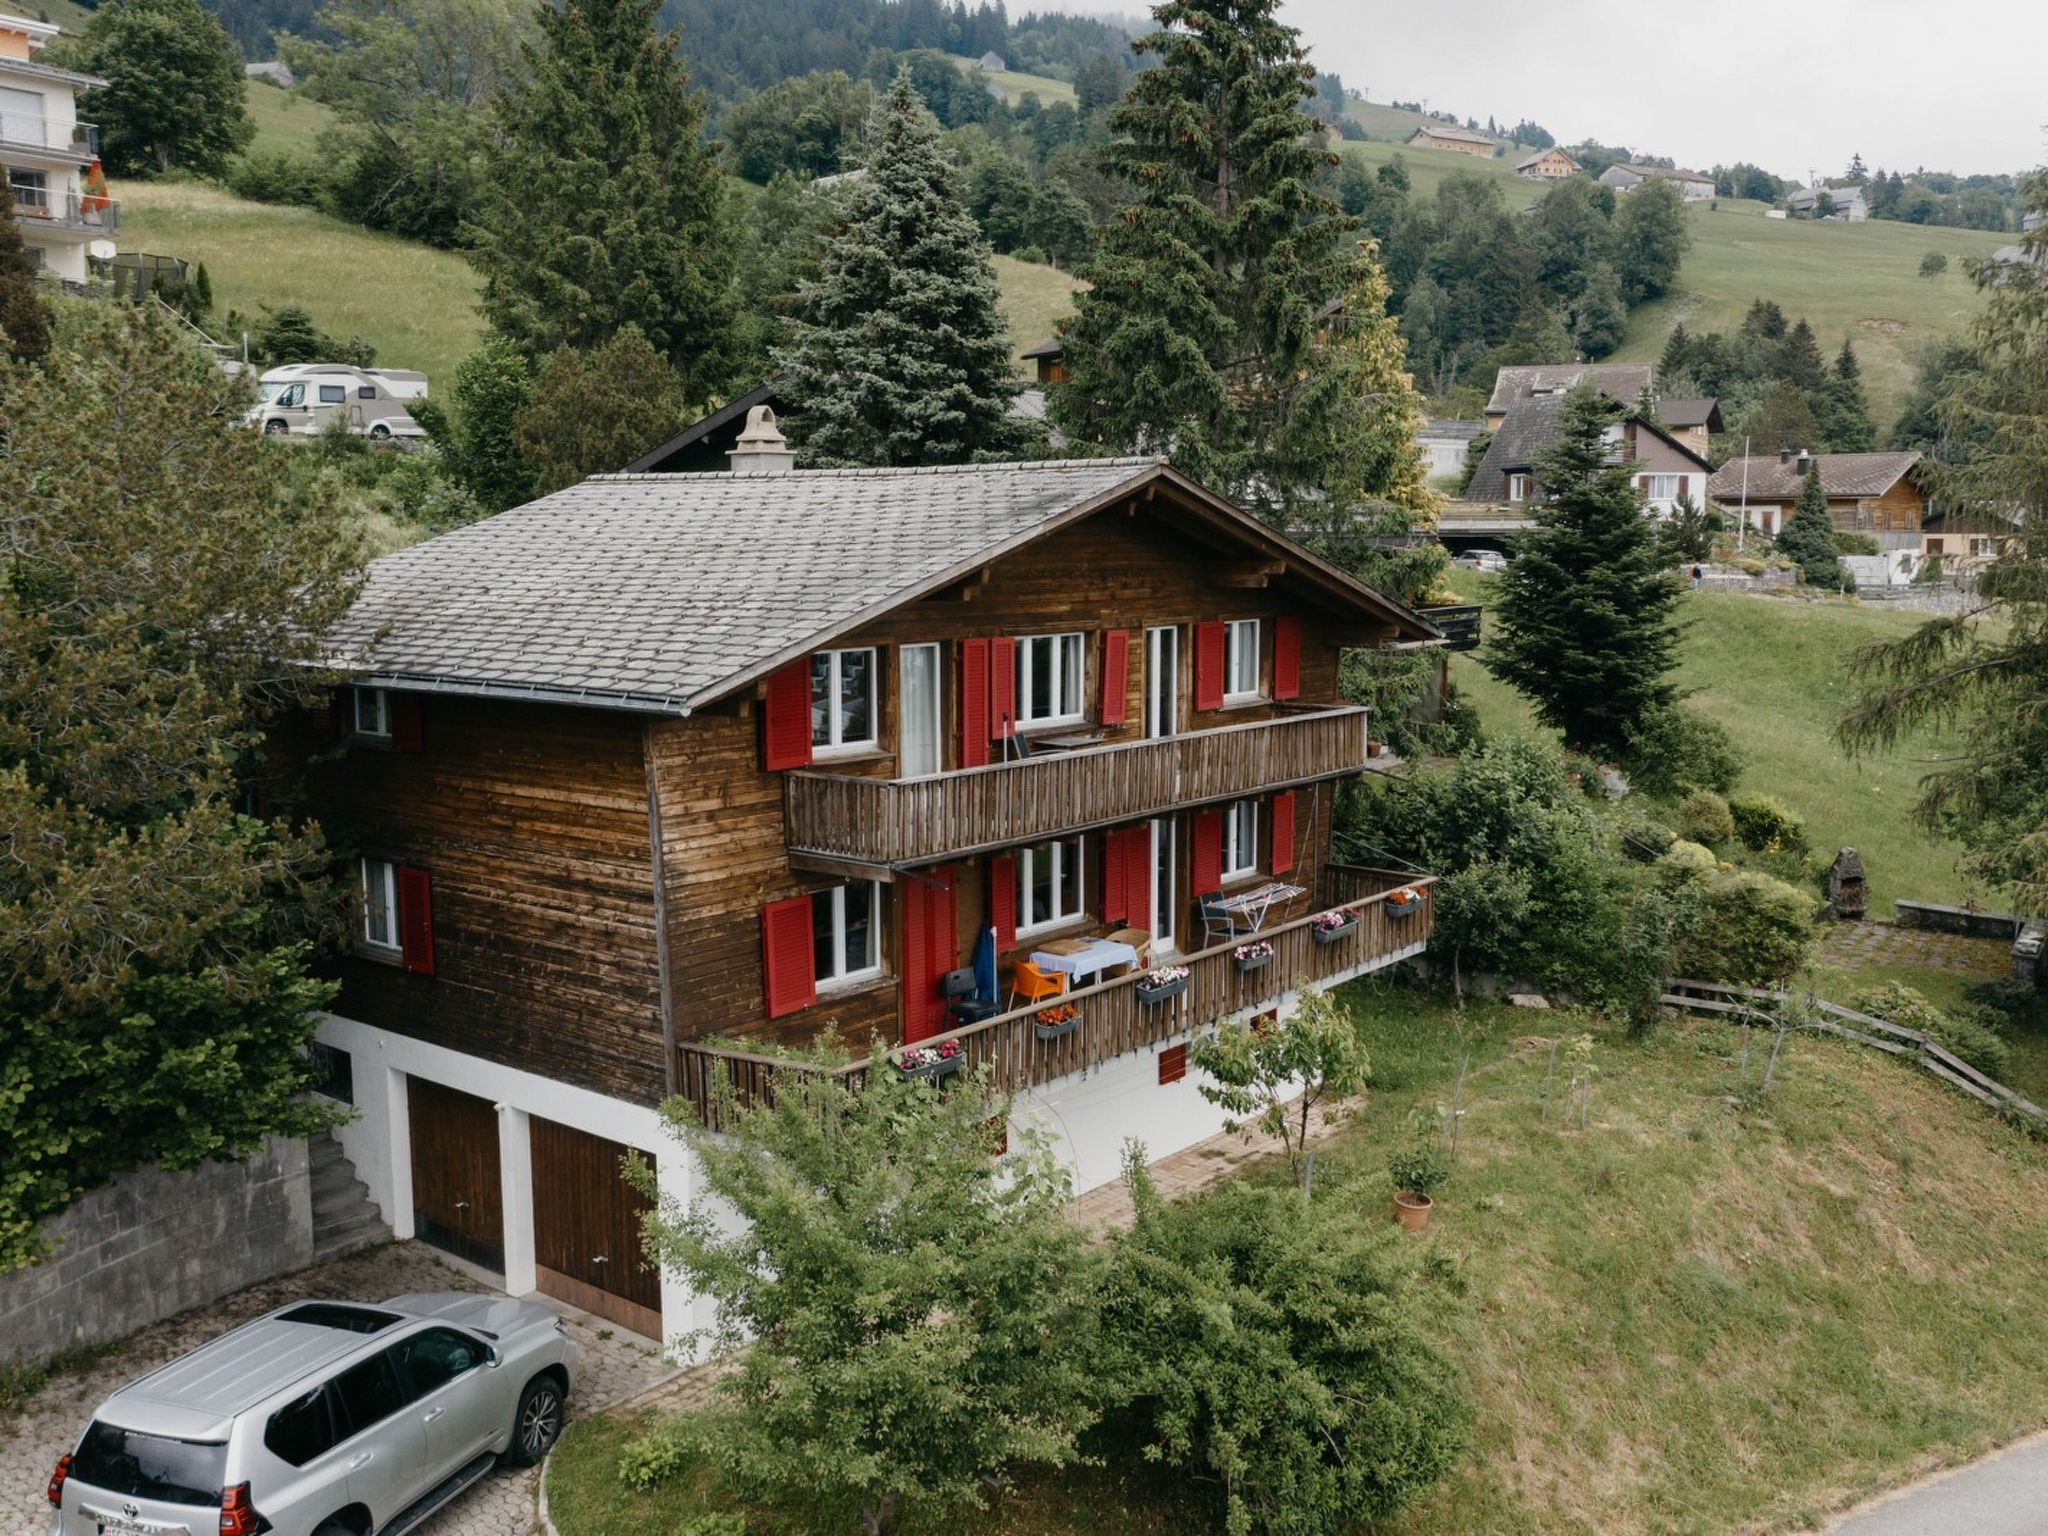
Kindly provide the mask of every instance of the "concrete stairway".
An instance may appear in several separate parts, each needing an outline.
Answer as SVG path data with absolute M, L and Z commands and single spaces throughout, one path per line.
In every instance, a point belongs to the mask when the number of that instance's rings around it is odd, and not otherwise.
M 362 1248 L 391 1240 L 392 1234 L 332 1131 L 309 1138 L 309 1150 L 315 1263 L 325 1263 Z

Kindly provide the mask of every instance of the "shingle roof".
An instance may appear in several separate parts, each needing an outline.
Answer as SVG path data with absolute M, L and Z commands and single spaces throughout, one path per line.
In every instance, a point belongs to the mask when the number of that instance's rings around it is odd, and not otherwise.
M 1463 500 L 1482 503 L 1503 503 L 1507 498 L 1506 476 L 1511 471 L 1526 471 L 1534 457 L 1556 441 L 1563 396 L 1548 394 L 1519 399 L 1511 404 L 1463 494 Z
M 1721 421 L 1717 398 L 1675 398 L 1658 401 L 1657 416 L 1666 426 L 1676 428 L 1706 427 L 1710 430 L 1720 430 Z
M 1411 140 L 1418 134 L 1430 137 L 1449 139 L 1476 144 L 1494 145 L 1496 141 L 1483 134 L 1444 124 L 1424 124 L 1418 126 L 1410 136 Z
M 1515 168 L 1518 171 L 1528 168 L 1553 155 L 1560 156 L 1575 166 L 1578 163 L 1563 151 L 1553 146 L 1536 151 L 1518 162 Z
M 680 714 L 711 702 L 882 613 L 956 580 L 1064 522 L 1082 517 L 1151 481 L 1167 480 L 1263 547 L 1287 554 L 1289 566 L 1349 603 L 1430 636 L 1428 625 L 1182 479 L 1157 458 L 1040 461 L 923 469 L 601 476 L 372 563 L 362 595 L 329 637 L 336 664 L 374 685 L 499 695 Z
M 1501 367 L 1486 409 L 1491 414 L 1507 410 L 1517 400 L 1526 399 L 1539 392 L 1561 393 L 1589 380 L 1605 394 L 1628 403 L 1634 401 L 1654 380 L 1654 366 L 1646 363 L 1556 364 Z
M 1480 421 L 1445 418 L 1426 418 L 1417 436 L 1422 439 L 1436 439 L 1471 440 L 1484 431 L 1484 423 Z
M 1813 463 L 1819 467 L 1823 492 L 1830 498 L 1865 498 L 1883 495 L 1922 458 L 1917 451 L 1813 455 Z M 1718 500 L 1733 501 L 1743 496 L 1745 488 L 1744 470 L 1747 465 L 1746 493 L 1750 500 L 1789 500 L 1797 497 L 1804 481 L 1795 458 L 1783 462 L 1775 455 L 1732 459 L 1718 470 L 1709 482 L 1709 495 Z

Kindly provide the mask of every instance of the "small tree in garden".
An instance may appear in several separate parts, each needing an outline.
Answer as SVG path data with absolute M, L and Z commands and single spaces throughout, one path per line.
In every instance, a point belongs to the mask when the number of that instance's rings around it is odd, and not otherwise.
M 1236 1024 L 1194 1044 L 1190 1061 L 1215 1081 L 1200 1084 L 1200 1093 L 1235 1118 L 1225 1126 L 1234 1132 L 1242 1121 L 1282 1140 L 1297 1184 L 1308 1194 L 1313 1181 L 1313 1155 L 1307 1143 L 1318 1107 L 1326 1123 L 1335 1118 L 1331 1105 L 1364 1091 L 1371 1065 L 1350 1016 L 1324 990 L 1305 988 L 1296 1012 L 1283 1022 L 1263 1031 Z
M 669 1116 L 701 1174 L 701 1197 L 687 1210 L 665 1199 L 646 1231 L 650 1254 L 719 1306 L 708 1340 L 733 1355 L 734 1369 L 719 1382 L 721 1404 L 687 1424 L 687 1433 L 743 1497 L 855 1509 L 865 1536 L 886 1533 L 906 1500 L 945 1512 L 981 1508 L 1014 1468 L 1074 1462 L 1077 1437 L 1095 1420 L 1094 1295 L 1101 1262 L 1069 1215 L 1070 1183 L 1041 1133 L 1016 1126 L 1006 1158 L 992 1158 L 988 1098 L 966 1084 L 945 1093 L 879 1065 L 859 1093 L 834 1076 L 790 1071 L 779 1078 L 774 1105 L 725 1103 L 716 1136 L 672 1108 Z M 634 1177 L 652 1195 L 653 1177 L 642 1167 Z
M 1778 551 L 1799 564 L 1807 585 L 1837 591 L 1843 583 L 1831 522 L 1817 465 L 1810 471 L 1802 485 L 1793 514 L 1778 537 Z

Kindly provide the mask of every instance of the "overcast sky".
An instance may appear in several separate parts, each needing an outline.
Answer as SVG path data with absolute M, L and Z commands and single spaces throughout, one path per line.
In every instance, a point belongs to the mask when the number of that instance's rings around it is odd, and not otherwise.
M 1317 64 L 1380 103 L 1396 97 L 1506 126 L 1526 115 L 1568 143 L 1590 137 L 1705 169 L 1718 162 L 1752 161 L 1786 177 L 1839 175 L 1856 152 L 1872 167 L 2018 172 L 2048 158 L 2048 0 L 1730 0 L 1682 5 L 1666 0 L 1283 0 L 1281 18 L 1302 31 Z M 1130 0 L 1037 0 L 1045 9 L 1132 14 L 1139 8 Z M 1013 15 L 1035 7 L 1031 0 L 1012 0 Z

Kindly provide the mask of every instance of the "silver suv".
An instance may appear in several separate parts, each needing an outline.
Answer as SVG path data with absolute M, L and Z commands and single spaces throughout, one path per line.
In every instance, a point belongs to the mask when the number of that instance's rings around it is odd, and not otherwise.
M 544 1305 L 466 1292 L 400 1296 L 380 1305 L 318 1301 L 297 1303 L 247 1324 L 118 1391 L 100 1407 L 73 1452 L 60 1459 L 49 1481 L 53 1536 L 394 1536 L 412 1530 L 501 1462 L 528 1466 L 547 1453 L 562 1429 L 574 1348 L 560 1320 Z

